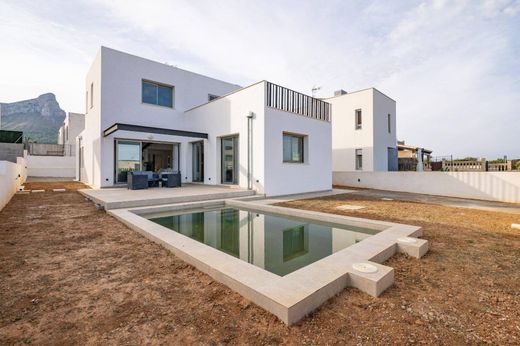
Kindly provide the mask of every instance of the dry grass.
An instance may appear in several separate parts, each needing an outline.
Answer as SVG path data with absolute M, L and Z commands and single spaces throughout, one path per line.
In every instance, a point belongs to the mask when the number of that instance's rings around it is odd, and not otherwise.
M 271 315 L 180 260 L 166 250 L 135 233 L 86 201 L 75 191 L 62 193 L 47 192 L 33 195 L 16 195 L 0 214 L 0 344 L 144 344 L 186 344 L 350 344 L 427 343 L 441 344 L 482 343 L 519 343 L 520 336 L 520 235 L 509 227 L 520 216 L 507 214 L 403 202 L 372 200 L 353 195 L 285 203 L 289 206 L 419 225 L 424 228 L 426 238 L 432 241 L 431 252 L 421 260 L 397 256 L 386 262 L 396 270 L 396 284 L 377 299 L 348 288 L 295 326 L 288 328 Z M 368 207 L 351 213 L 337 210 L 336 206 L 347 203 Z M 48 190 L 51 185 L 37 185 Z

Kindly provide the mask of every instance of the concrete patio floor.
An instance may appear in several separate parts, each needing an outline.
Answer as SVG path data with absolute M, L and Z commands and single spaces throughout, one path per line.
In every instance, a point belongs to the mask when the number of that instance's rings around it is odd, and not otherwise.
M 184 184 L 179 188 L 151 188 L 143 190 L 129 190 L 125 187 L 117 188 L 93 189 L 84 189 L 78 190 L 81 194 L 90 199 L 97 204 L 101 205 L 105 210 L 124 208 L 141 207 L 155 205 L 159 205 L 177 203 L 193 202 L 207 200 L 221 199 L 243 197 L 255 195 L 255 191 L 219 185 L 217 186 L 212 185 L 194 184 Z

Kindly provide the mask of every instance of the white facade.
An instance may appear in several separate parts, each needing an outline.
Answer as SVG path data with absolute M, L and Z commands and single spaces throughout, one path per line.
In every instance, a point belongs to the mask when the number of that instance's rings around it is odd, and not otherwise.
M 204 167 L 199 181 L 208 184 L 219 184 L 233 176 L 232 183 L 244 188 L 251 188 L 262 194 L 277 195 L 325 190 L 330 189 L 332 184 L 331 155 L 331 124 L 323 115 L 320 119 L 314 116 L 295 114 L 302 111 L 292 107 L 293 113 L 268 106 L 268 82 L 261 81 L 246 88 L 103 47 L 98 53 L 87 75 L 85 89 L 86 108 L 85 129 L 78 137 L 79 157 L 77 178 L 95 187 L 105 187 L 117 185 L 122 175 L 116 174 L 116 169 L 123 164 L 117 154 L 125 143 L 137 143 L 141 154 L 134 166 L 144 170 L 144 156 L 149 147 L 174 146 L 171 152 L 172 168 L 180 170 L 183 182 L 193 182 L 197 167 Z M 146 82 L 173 89 L 173 107 L 168 107 L 145 103 L 143 93 Z M 284 133 L 299 135 L 303 142 L 303 162 L 293 163 L 283 162 L 283 141 Z M 194 151 L 202 141 L 203 165 L 195 165 Z M 228 139 L 224 150 L 222 146 L 223 138 L 234 135 L 235 151 L 229 152 Z M 234 157 L 234 169 L 223 169 L 223 157 Z M 324 102 L 312 99 L 324 107 L 329 106 Z M 215 100 L 208 102 L 210 96 L 219 96 Z
M 76 145 L 76 137 L 84 130 L 85 126 L 85 116 L 84 114 L 68 112 L 64 120 L 63 124 L 60 128 L 58 134 L 58 144 L 72 145 Z
M 332 153 L 333 171 L 382 171 L 397 170 L 396 106 L 396 102 L 376 89 L 371 88 L 349 93 L 344 93 L 325 100 L 332 105 Z M 356 163 L 356 155 L 361 154 L 361 165 Z M 356 112 L 360 113 L 360 120 L 356 117 Z

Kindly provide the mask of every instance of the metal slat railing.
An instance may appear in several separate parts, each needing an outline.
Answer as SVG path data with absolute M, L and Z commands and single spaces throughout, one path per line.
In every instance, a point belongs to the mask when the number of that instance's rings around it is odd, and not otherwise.
M 75 156 L 75 145 L 67 144 L 57 144 L 35 143 L 28 143 L 28 151 L 29 155 L 38 156 Z
M 267 94 L 266 98 L 267 106 L 277 109 L 324 121 L 330 122 L 330 104 L 326 102 L 275 84 L 270 82 L 266 82 L 266 90 Z

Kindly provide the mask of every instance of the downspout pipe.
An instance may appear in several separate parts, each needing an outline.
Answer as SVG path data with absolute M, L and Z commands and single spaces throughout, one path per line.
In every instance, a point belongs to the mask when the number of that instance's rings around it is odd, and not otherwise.
M 253 120 L 255 116 L 254 112 L 249 112 L 247 116 L 248 128 L 248 147 L 247 172 L 248 190 L 252 190 L 253 188 L 252 176 L 253 172 Z

